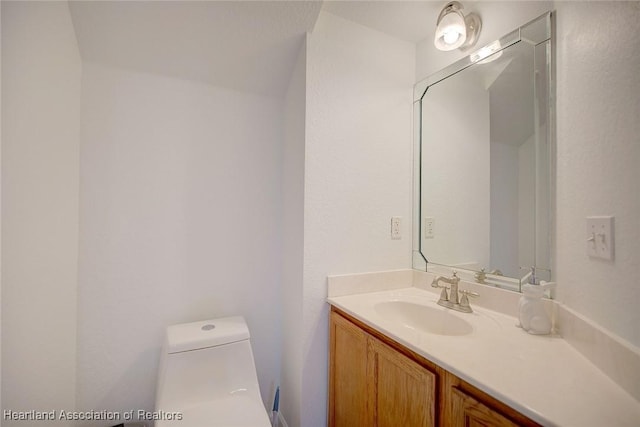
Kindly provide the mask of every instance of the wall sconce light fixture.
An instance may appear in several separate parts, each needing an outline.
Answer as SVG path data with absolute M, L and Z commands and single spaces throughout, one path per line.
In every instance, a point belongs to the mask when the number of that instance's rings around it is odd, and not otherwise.
M 476 14 L 470 13 L 465 16 L 461 11 L 463 8 L 462 4 L 457 1 L 451 1 L 444 6 L 438 18 L 434 41 L 434 44 L 437 49 L 444 51 L 450 51 L 459 48 L 463 50 L 472 46 L 477 42 L 481 27 L 481 20 Z

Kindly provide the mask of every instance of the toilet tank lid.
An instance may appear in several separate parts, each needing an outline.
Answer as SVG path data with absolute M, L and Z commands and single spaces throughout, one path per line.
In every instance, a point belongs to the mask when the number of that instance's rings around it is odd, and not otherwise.
M 165 350 L 168 354 L 207 348 L 249 339 L 250 335 L 246 322 L 242 316 L 221 318 L 169 326 L 166 331 Z

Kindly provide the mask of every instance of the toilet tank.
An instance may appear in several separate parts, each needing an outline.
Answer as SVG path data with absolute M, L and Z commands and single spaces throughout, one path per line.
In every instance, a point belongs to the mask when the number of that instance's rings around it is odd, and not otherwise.
M 248 394 L 260 399 L 260 395 L 248 328 L 243 317 L 237 316 L 169 326 L 167 330 L 159 368 L 156 401 L 156 410 L 178 410 L 191 406 L 205 403 L 237 393 Z

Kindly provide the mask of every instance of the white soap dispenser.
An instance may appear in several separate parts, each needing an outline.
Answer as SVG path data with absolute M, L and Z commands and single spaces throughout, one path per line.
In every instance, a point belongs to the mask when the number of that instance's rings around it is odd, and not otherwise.
M 546 290 L 555 287 L 556 283 L 541 281 L 539 285 L 533 284 L 526 284 L 522 286 L 522 291 L 523 295 L 520 299 L 518 307 L 519 317 L 519 326 L 530 334 L 541 335 L 551 334 L 552 322 L 544 306 L 542 299 Z

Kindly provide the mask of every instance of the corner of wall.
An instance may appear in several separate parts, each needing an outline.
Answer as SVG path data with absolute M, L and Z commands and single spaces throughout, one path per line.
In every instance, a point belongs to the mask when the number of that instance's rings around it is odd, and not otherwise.
M 411 262 L 412 240 L 410 236 L 412 187 L 412 89 L 415 82 L 415 45 L 330 13 L 322 12 L 308 42 L 305 144 L 303 346 L 301 425 L 320 425 L 326 422 L 328 339 L 327 275 L 410 268 Z M 403 216 L 406 227 L 401 240 L 391 240 L 389 225 L 392 216 Z
M 283 197 L 283 261 L 282 266 L 283 274 L 282 299 L 283 303 L 282 326 L 281 393 L 281 410 L 293 425 L 300 425 L 302 390 L 302 331 L 303 265 L 304 199 L 306 95 L 307 35 L 306 34 L 295 63 L 285 97 L 284 118 L 283 170 L 282 175 Z
M 1 8 L 3 21 L 2 74 L 2 155 L 3 159 L 1 204 L 2 250 L 2 388 L 2 403 L 13 410 L 32 409 L 75 409 L 76 339 L 75 327 L 76 313 L 78 251 L 80 106 L 81 61 L 67 3 L 2 2 Z M 48 334 L 41 334 L 43 318 L 47 320 Z M 34 335 L 38 340 L 35 348 Z
M 0 409 L 3 409 L 2 400 L 2 374 L 1 376 L 2 368 L 2 243 L 2 178 L 2 105 L 2 63 L 2 55 L 0 55 Z M 2 5 L 0 2 L 0 51 L 2 44 Z

